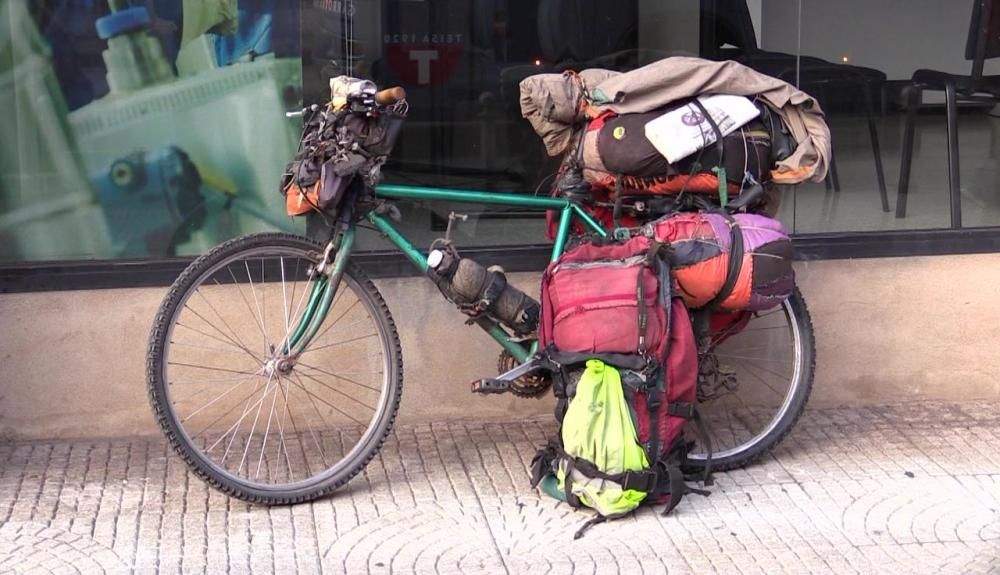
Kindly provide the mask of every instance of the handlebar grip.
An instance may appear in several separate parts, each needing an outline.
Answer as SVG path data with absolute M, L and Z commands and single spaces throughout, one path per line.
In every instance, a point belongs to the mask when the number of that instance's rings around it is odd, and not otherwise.
M 396 103 L 406 98 L 406 93 L 403 88 L 398 86 L 377 92 L 374 97 L 376 103 L 382 106 L 388 106 Z

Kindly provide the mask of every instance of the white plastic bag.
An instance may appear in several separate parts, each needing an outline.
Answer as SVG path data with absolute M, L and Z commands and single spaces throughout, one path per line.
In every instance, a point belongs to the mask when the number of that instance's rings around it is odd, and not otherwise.
M 669 162 L 674 163 L 717 141 L 717 134 L 699 107 L 692 102 L 682 107 L 671 111 L 645 124 L 645 136 L 651 143 Z M 759 111 L 749 99 L 743 96 L 725 95 L 712 95 L 697 98 L 716 123 L 723 136 L 727 135 L 744 125 L 759 115 Z

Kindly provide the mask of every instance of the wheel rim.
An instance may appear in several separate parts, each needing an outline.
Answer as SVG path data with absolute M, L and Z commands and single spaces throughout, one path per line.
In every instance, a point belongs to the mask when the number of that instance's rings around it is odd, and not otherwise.
M 297 356 L 281 352 L 305 306 L 316 254 L 300 247 L 272 246 L 242 250 L 223 259 L 201 274 L 177 304 L 166 332 L 161 370 L 164 394 L 173 425 L 195 456 L 221 476 L 250 488 L 285 492 L 309 488 L 342 473 L 379 440 L 383 421 L 390 415 L 392 366 L 386 329 L 372 311 L 374 303 L 353 277 L 345 275 L 323 324 L 308 347 Z M 362 356 L 369 362 L 367 374 L 355 370 Z M 373 350 L 381 357 L 372 361 Z M 193 338 L 208 344 L 193 344 Z
M 733 335 L 711 350 L 708 355 L 729 364 L 723 371 L 736 371 L 737 390 L 713 400 L 699 399 L 699 408 L 713 441 L 713 460 L 737 458 L 769 438 L 789 415 L 795 404 L 796 392 L 802 384 L 804 372 L 804 339 L 799 324 L 799 318 L 790 300 L 786 300 L 782 306 L 752 319 L 746 328 Z M 706 454 L 702 443 L 699 439 L 689 458 L 695 461 L 705 462 Z M 698 386 L 705 385 L 706 378 L 702 374 Z M 783 380 L 785 388 L 775 387 L 776 383 Z M 702 357 L 703 366 L 707 358 Z

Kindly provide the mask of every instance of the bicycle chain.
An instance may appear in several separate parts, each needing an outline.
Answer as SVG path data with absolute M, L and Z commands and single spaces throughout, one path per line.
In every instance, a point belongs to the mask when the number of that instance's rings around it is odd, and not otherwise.
M 552 384 L 552 380 L 550 374 L 538 375 L 531 374 L 520 377 L 516 379 L 511 383 L 510 392 L 517 397 L 526 398 L 538 398 L 542 396 Z M 504 350 L 500 354 L 498 361 L 498 374 L 502 374 L 518 366 L 520 364 L 508 351 Z

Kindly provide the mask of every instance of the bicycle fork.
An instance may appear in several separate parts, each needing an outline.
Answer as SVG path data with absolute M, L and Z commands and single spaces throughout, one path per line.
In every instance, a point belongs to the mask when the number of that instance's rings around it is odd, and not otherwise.
M 290 337 L 283 345 L 282 354 L 291 357 L 297 357 L 309 344 L 319 330 L 329 311 L 342 279 L 352 250 L 355 236 L 355 228 L 353 224 L 342 224 L 342 231 L 328 242 L 320 261 L 309 274 L 318 276 L 313 283 L 306 307 Z M 329 260 L 332 254 L 333 260 Z

